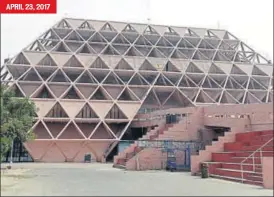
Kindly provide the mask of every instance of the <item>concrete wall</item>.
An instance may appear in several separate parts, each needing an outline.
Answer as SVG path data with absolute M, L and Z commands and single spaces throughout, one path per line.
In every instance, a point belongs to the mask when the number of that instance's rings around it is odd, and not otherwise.
M 36 162 L 84 162 L 84 155 L 88 153 L 92 155 L 92 160 L 100 162 L 103 155 L 105 151 L 111 142 L 109 141 L 93 141 L 71 140 L 60 140 L 56 141 L 48 140 L 34 140 L 28 142 L 24 144 L 26 148 Z
M 140 127 L 142 125 L 153 125 L 158 120 L 152 120 L 152 118 L 159 117 L 163 117 L 167 114 L 192 114 L 198 110 L 202 111 L 204 117 L 203 119 L 204 125 L 211 126 L 226 126 L 228 127 L 246 124 L 246 129 L 250 131 L 262 130 L 266 130 L 272 128 L 273 124 L 273 103 L 263 103 L 261 104 L 225 105 L 215 105 L 199 107 L 181 108 L 174 108 L 166 110 L 157 111 L 147 114 L 138 114 L 134 119 L 132 126 L 136 127 Z M 193 122 L 188 123 L 192 124 Z
M 204 128 L 204 126 L 215 126 L 234 127 L 235 131 L 251 131 L 273 129 L 273 103 L 269 103 L 267 104 L 230 105 L 194 107 L 186 108 L 178 108 L 152 112 L 149 114 L 140 114 L 135 117 L 135 122 L 131 125 L 136 127 L 147 126 L 153 126 L 163 120 L 166 114 L 183 114 L 188 118 L 171 128 L 165 130 L 157 139 L 185 140 L 186 141 L 199 139 L 198 130 Z M 44 123 L 45 125 L 39 123 L 33 130 L 38 136 L 37 140 L 28 142 L 26 143 L 26 147 L 34 159 L 35 161 L 56 162 L 71 161 L 80 162 L 84 158 L 84 154 L 90 152 L 93 156 L 94 160 L 101 161 L 102 156 L 108 147 L 110 143 L 116 140 L 102 140 L 97 138 L 110 138 L 110 134 L 106 128 L 102 127 L 98 127 L 93 137 L 98 139 L 88 139 L 97 124 L 88 124 L 80 123 L 74 124 L 60 121 L 55 123 L 47 122 Z M 58 137 L 59 141 L 55 139 L 47 140 L 42 139 L 47 132 L 54 138 Z M 205 138 L 212 139 L 212 133 L 209 132 L 204 134 Z M 204 159 L 198 159 L 197 163 L 211 158 L 203 156 Z
M 273 157 L 263 157 L 263 163 L 262 161 L 263 167 L 262 165 L 263 180 L 263 184 L 264 188 L 268 189 L 272 189 L 274 188 L 273 184 L 274 186 L 273 179 Z
M 235 134 L 240 132 L 265 130 L 269 129 L 273 129 L 273 113 L 272 102 L 267 104 L 259 104 L 237 105 L 227 105 L 199 107 L 175 109 L 164 110 L 151 113 L 152 114 L 145 114 L 139 115 L 135 118 L 141 118 L 139 123 L 134 123 L 137 125 L 141 125 L 144 123 L 148 124 L 150 120 L 145 120 L 153 115 L 158 116 L 162 116 L 169 113 L 172 114 L 188 114 L 187 119 L 164 131 L 164 133 L 157 138 L 161 140 L 167 139 L 172 140 L 199 140 L 198 131 L 206 126 L 219 126 L 231 128 L 231 132 L 226 133 L 224 137 L 219 137 L 217 142 L 213 142 L 211 146 L 206 146 L 205 150 L 200 151 L 199 155 L 193 155 L 191 158 L 191 172 L 194 174 L 199 171 L 200 162 L 211 161 L 211 153 L 223 151 L 224 142 L 233 142 L 235 139 Z M 150 159 L 154 166 L 160 165 L 156 158 L 157 154 L 150 150 L 143 150 L 139 160 L 140 165 L 142 165 L 142 169 L 148 169 L 152 167 L 148 160 Z M 204 138 L 209 140 L 214 137 L 212 132 L 204 130 L 203 133 Z M 129 168 L 133 169 L 134 161 L 130 161 L 128 165 Z M 158 160 L 162 159 L 159 156 Z
M 212 145 L 210 145 L 206 146 L 205 150 L 201 150 L 198 155 L 192 155 L 191 158 L 191 174 L 193 175 L 200 171 L 200 163 L 207 161 L 211 161 L 212 159 L 212 153 L 216 152 L 220 152 L 224 151 L 224 143 L 230 142 L 234 142 L 235 140 L 235 134 L 240 132 L 244 132 L 244 128 L 236 127 L 235 128 L 231 128 L 231 132 L 229 132 L 225 133 L 225 136 L 220 137 L 219 136 L 218 141 L 213 142 Z

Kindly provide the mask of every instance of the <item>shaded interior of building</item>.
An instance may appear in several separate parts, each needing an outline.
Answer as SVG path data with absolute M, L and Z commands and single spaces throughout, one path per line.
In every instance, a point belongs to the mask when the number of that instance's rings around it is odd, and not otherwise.
M 118 144 L 116 145 L 107 157 L 106 160 L 108 162 L 112 162 L 115 155 L 116 155 L 120 152 L 121 152 L 131 144 L 133 143 L 147 133 L 148 128 L 144 128 L 144 127 L 139 128 L 131 127 L 133 128 L 129 128 L 125 133 Z
M 19 139 L 15 139 L 13 143 L 13 151 L 11 155 L 11 148 L 4 156 L 3 155 L 2 162 L 9 162 L 11 161 L 11 157 L 12 155 L 12 162 L 33 162 L 33 160 L 31 156 L 25 148 L 21 141 Z

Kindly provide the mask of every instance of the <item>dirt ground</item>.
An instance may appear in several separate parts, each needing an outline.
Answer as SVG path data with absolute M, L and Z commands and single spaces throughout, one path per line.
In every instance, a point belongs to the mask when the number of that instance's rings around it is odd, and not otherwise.
M 187 173 L 174 173 L 162 171 L 140 171 L 142 172 L 126 171 L 112 168 L 111 164 L 52 164 L 31 163 L 27 164 L 13 164 L 12 170 L 1 170 L 1 196 L 21 196 L 25 195 L 50 196 L 101 196 L 153 196 L 164 196 L 168 195 L 177 196 L 195 196 L 199 195 L 206 196 L 273 196 L 273 190 L 267 190 L 260 187 L 231 182 L 215 179 L 202 179 L 198 177 L 194 177 Z M 1 168 L 6 167 L 2 165 Z

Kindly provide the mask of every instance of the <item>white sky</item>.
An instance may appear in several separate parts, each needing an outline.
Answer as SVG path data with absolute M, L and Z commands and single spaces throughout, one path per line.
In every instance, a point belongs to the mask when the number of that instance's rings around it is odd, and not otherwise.
M 221 29 L 226 29 L 267 58 L 273 60 L 273 0 L 75 0 L 57 0 L 58 4 L 58 13 L 53 15 L 1 15 L 1 65 L 6 57 L 15 55 L 63 17 L 74 17 L 90 19 L 112 20 L 147 23 L 149 17 L 151 23 L 160 24 L 183 26 L 217 28 L 219 23 Z

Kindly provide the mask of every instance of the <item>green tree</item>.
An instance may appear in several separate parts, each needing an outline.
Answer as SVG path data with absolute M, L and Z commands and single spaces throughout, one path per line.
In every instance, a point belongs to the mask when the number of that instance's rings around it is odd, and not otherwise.
M 34 120 L 36 113 L 36 108 L 34 103 L 28 98 L 21 98 L 15 97 L 15 92 L 9 89 L 8 90 L 6 86 L 2 85 L 1 86 L 1 136 L 0 134 L 1 140 L 1 160 L 3 156 L 8 150 L 11 146 L 12 141 L 17 138 L 23 142 L 30 140 L 34 138 L 34 134 L 31 130 Z

